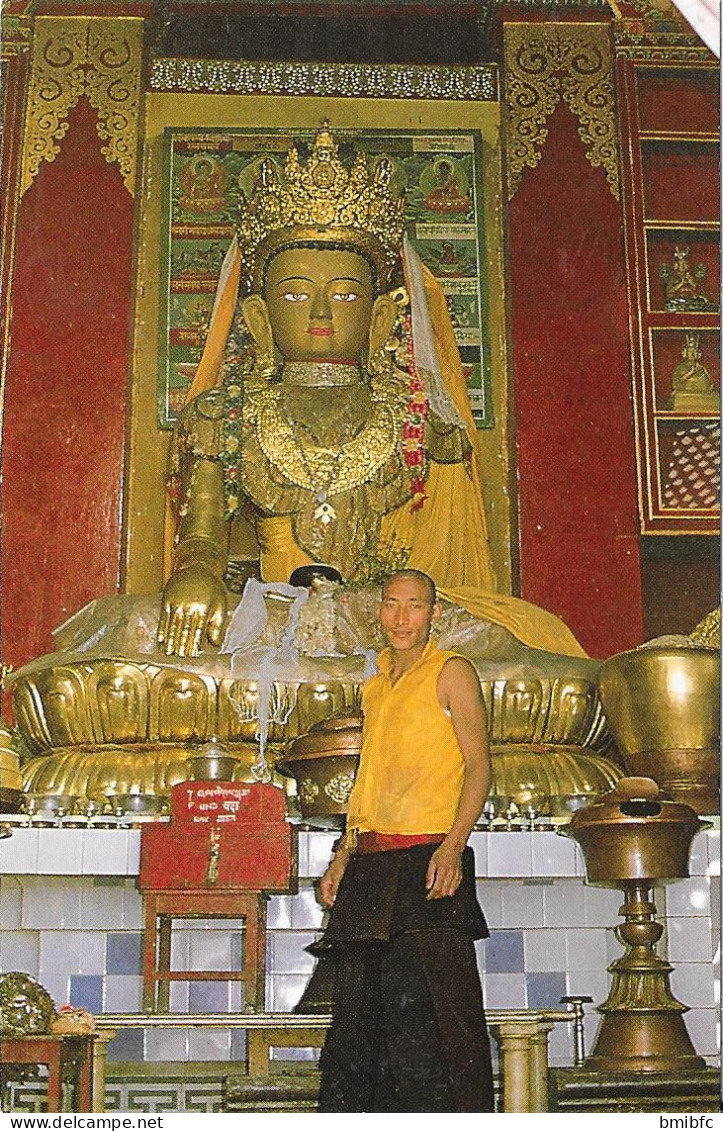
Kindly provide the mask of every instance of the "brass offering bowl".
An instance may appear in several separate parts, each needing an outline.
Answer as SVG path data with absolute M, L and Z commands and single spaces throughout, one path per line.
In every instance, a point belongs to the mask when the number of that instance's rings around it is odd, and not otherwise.
M 623 882 L 644 880 L 663 881 L 688 877 L 688 858 L 692 839 L 707 823 L 701 822 L 690 806 L 664 799 L 656 783 L 650 778 L 630 777 L 620 779 L 615 788 L 574 813 L 569 824 L 558 831 L 575 840 L 580 846 L 585 859 L 588 884 L 617 887 Z
M 618 654 L 603 663 L 599 678 L 599 689 L 612 734 L 620 751 L 626 770 L 631 774 L 651 777 L 677 801 L 690 805 L 700 815 L 719 813 L 720 707 L 720 660 L 718 652 L 709 648 L 673 645 L 661 647 L 649 646 Z

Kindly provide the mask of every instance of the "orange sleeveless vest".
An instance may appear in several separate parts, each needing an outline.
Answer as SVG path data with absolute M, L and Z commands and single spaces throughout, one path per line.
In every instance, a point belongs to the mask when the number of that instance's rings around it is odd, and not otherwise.
M 364 729 L 360 765 L 349 802 L 347 828 L 391 834 L 447 833 L 454 821 L 464 778 L 465 763 L 450 718 L 441 707 L 437 695 L 437 680 L 444 665 L 455 653 L 438 650 L 429 640 L 420 659 L 392 686 L 389 677 L 392 653 L 387 648 L 379 656 L 380 671 L 365 684 L 363 694 Z

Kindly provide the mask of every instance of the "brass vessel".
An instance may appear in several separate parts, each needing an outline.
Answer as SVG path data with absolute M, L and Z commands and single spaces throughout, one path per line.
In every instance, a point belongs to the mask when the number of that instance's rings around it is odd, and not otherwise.
M 662 647 L 649 646 L 615 655 L 603 663 L 599 678 L 599 690 L 609 725 L 627 771 L 631 774 L 651 777 L 676 800 L 689 805 L 700 815 L 719 813 L 720 804 L 719 781 L 720 740 L 720 658 L 718 652 L 710 648 L 671 645 Z
M 588 883 L 623 888 L 624 900 L 621 911 L 626 920 L 615 930 L 626 952 L 608 968 L 613 977 L 608 998 L 597 1008 L 603 1017 L 593 1049 L 586 1062 L 586 1068 L 615 1072 L 693 1072 L 705 1068 L 705 1061 L 696 1054 L 682 1017 L 688 1008 L 673 997 L 669 983 L 672 966 L 656 954 L 655 947 L 663 932 L 651 894 L 652 884 L 688 877 L 688 856 L 693 836 L 707 824 L 700 821 L 690 806 L 665 800 L 656 783 L 648 777 L 621 778 L 614 790 L 573 815 L 570 825 L 558 831 L 577 840 L 584 854 Z
M 362 717 L 359 712 L 318 722 L 304 735 L 291 742 L 282 761 L 277 764 L 277 770 L 296 779 L 298 803 L 303 817 L 312 823 L 328 827 L 339 826 L 346 811 L 358 764 L 362 738 Z

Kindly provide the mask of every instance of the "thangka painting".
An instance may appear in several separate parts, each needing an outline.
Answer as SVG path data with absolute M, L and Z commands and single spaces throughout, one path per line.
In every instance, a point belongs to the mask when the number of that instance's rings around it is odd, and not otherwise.
M 170 427 L 178 416 L 202 353 L 212 311 L 217 280 L 224 256 L 235 230 L 240 190 L 249 198 L 263 157 L 284 155 L 293 143 L 303 151 L 313 140 L 315 131 L 198 130 L 173 128 L 165 130 L 166 158 L 162 242 L 159 413 L 161 427 Z M 355 151 L 364 150 L 371 165 L 381 154 L 393 161 L 395 184 L 405 190 L 408 236 L 422 259 L 438 279 L 445 293 L 467 383 L 471 409 L 479 427 L 493 426 L 489 365 L 489 336 L 481 174 L 482 144 L 477 131 L 436 132 L 359 130 L 335 133 L 341 159 L 350 167 Z

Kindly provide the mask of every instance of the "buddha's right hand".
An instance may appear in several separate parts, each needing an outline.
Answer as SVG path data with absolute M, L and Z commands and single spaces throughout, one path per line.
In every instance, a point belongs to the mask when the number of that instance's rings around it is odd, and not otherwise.
M 163 591 L 157 639 L 167 655 L 193 656 L 198 654 L 205 636 L 212 645 L 220 644 L 227 613 L 227 596 L 223 581 L 204 564 L 190 564 L 177 570 L 168 580 Z

